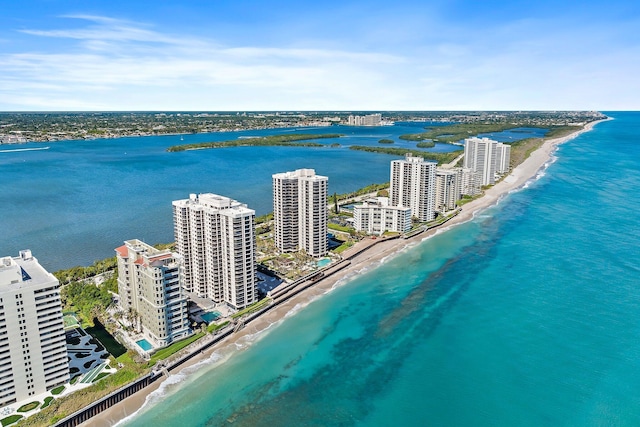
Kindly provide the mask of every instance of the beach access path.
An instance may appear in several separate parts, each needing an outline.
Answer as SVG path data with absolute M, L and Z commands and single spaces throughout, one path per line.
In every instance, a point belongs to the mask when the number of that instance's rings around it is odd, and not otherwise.
M 283 321 L 285 315 L 296 307 L 304 306 L 330 291 L 333 287 L 344 283 L 355 276 L 380 264 L 389 257 L 407 248 L 415 245 L 438 232 L 442 228 L 432 228 L 409 239 L 363 239 L 343 254 L 343 258 L 347 258 L 354 254 L 350 264 L 335 274 L 317 281 L 314 285 L 306 289 L 272 310 L 267 312 L 241 330 L 218 343 L 183 365 L 178 371 L 179 372 L 207 359 L 217 350 L 229 346 L 233 346 L 245 336 L 255 334 L 265 330 L 275 323 Z M 547 140 L 522 163 L 497 184 L 485 191 L 483 196 L 462 206 L 460 213 L 445 224 L 446 228 L 471 220 L 476 213 L 496 204 L 503 196 L 516 189 L 521 187 L 538 173 L 550 160 L 557 146 L 582 134 L 589 131 L 597 124 L 604 120 L 587 123 L 583 129 L 566 136 Z M 110 427 L 141 409 L 148 397 L 161 386 L 162 381 L 158 381 L 150 386 L 138 392 L 85 422 L 80 426 Z

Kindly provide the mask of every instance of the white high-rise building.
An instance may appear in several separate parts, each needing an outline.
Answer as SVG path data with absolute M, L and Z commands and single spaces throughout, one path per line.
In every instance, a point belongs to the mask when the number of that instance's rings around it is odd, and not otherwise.
M 473 196 L 479 194 L 481 190 L 480 181 L 480 174 L 476 172 L 469 168 L 462 168 L 461 171 L 462 172 L 461 179 L 461 193 L 465 195 Z
M 57 279 L 43 268 L 29 250 L 24 250 L 16 257 L 0 257 L 0 407 L 25 400 L 68 382 L 70 378 L 60 295 L 60 285 Z
M 174 223 L 174 233 L 178 252 L 184 259 L 184 271 L 185 289 L 201 297 L 209 298 L 216 302 L 224 302 L 233 309 L 241 309 L 257 301 L 256 278 L 255 225 L 255 211 L 240 203 L 227 197 L 208 193 L 198 195 L 192 194 L 189 199 L 173 201 Z
M 328 252 L 327 230 L 328 212 L 327 202 L 328 186 L 328 177 L 316 175 L 314 169 L 300 169 L 295 171 L 275 174 L 272 176 L 273 184 L 274 219 L 274 230 L 276 247 L 283 252 L 290 252 L 302 249 L 315 258 L 323 256 Z
M 482 186 L 495 184 L 496 163 L 496 150 L 497 142 L 486 138 L 481 138 L 474 137 L 465 139 L 464 160 L 464 167 L 469 168 L 479 174 L 480 184 Z
M 137 239 L 124 241 L 125 244 L 115 249 L 118 266 L 118 288 L 121 306 L 126 310 L 133 309 L 140 316 L 143 333 L 156 347 L 164 347 L 180 339 L 188 336 L 192 333 L 188 317 L 188 301 L 182 285 L 182 257 L 167 250 L 159 250 Z
M 395 160 L 391 162 L 390 191 L 391 206 L 402 206 L 411 208 L 412 215 L 422 221 L 429 221 L 435 218 L 435 214 L 434 208 L 435 202 L 436 176 L 436 168 L 437 164 L 432 162 L 427 162 L 421 157 L 414 157 L 409 154 L 407 154 L 404 160 Z
M 369 234 L 375 234 L 382 235 L 385 231 L 400 232 L 408 232 L 411 228 L 411 208 L 402 206 L 389 206 L 389 199 L 385 197 L 378 197 L 373 199 L 367 200 L 363 204 L 354 205 L 353 209 L 354 227 L 357 231 L 364 231 Z
M 274 230 L 275 242 L 276 247 L 282 252 L 293 252 L 299 250 L 299 198 L 298 181 L 299 175 L 302 175 L 304 170 L 300 170 L 293 172 L 280 173 L 272 175 L 273 187 Z
M 509 144 L 497 143 L 496 148 L 496 168 L 495 166 L 496 173 L 501 175 L 505 173 L 509 172 L 510 166 L 510 155 L 511 147 Z
M 440 212 L 444 212 L 455 209 L 458 200 L 460 200 L 462 193 L 462 170 L 458 168 L 450 169 L 446 169 L 436 168 L 436 179 L 435 210 Z

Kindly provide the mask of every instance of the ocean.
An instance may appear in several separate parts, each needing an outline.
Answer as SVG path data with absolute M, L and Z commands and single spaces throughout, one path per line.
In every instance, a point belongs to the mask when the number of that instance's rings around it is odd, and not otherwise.
M 561 426 L 640 425 L 640 289 L 638 280 L 640 252 L 639 202 L 635 197 L 640 184 L 640 113 L 613 112 L 609 121 L 559 147 L 553 162 L 525 186 L 469 221 L 411 247 L 356 276 L 345 280 L 325 295 L 294 308 L 286 318 L 169 380 L 150 396 L 149 404 L 122 426 L 376 426 L 399 425 L 454 426 Z M 195 192 L 218 192 L 244 202 L 261 214 L 271 211 L 271 174 L 308 166 L 329 177 L 330 192 L 347 192 L 371 183 L 388 181 L 390 156 L 350 151 L 345 146 L 376 144 L 378 139 L 416 131 L 418 125 L 405 125 L 381 128 L 321 128 L 299 132 L 350 132 L 340 148 L 249 147 L 166 154 L 166 147 L 180 143 L 180 136 L 171 136 L 28 144 L 19 148 L 50 146 L 49 150 L 0 154 L 2 186 L 0 193 L 0 254 L 13 255 L 28 247 L 45 267 L 53 271 L 111 256 L 124 239 L 138 238 L 154 243 L 172 240 L 171 201 Z M 231 139 L 293 130 L 268 130 L 185 136 L 185 142 Z
M 171 379 L 151 396 L 144 408 L 121 426 L 377 426 L 400 425 L 441 426 L 640 426 L 640 338 L 640 230 L 636 192 L 640 185 L 640 113 L 608 113 L 614 120 L 598 124 L 595 129 L 560 146 L 553 161 L 531 181 L 473 219 L 411 247 L 356 276 L 345 280 L 325 295 L 293 309 L 282 321 L 246 339 L 234 348 L 214 353 L 209 360 Z

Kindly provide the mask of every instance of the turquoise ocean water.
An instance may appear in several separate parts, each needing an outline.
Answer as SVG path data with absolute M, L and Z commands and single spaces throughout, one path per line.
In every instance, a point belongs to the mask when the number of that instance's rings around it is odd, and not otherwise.
M 304 307 L 297 307 L 284 321 L 234 347 L 214 354 L 209 361 L 171 380 L 153 393 L 142 411 L 122 424 L 129 426 L 378 426 L 401 425 L 440 426 L 640 426 L 640 237 L 638 189 L 640 185 L 640 113 L 610 113 L 615 120 L 599 124 L 596 129 L 559 147 L 556 161 L 526 186 L 469 222 L 437 235 L 350 280 Z

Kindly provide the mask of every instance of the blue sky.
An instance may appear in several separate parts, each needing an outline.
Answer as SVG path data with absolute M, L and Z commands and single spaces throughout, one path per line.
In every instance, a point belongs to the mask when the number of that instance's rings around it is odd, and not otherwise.
M 49 110 L 409 110 L 638 110 L 640 93 L 640 3 L 629 1 L 396 1 L 230 1 L 226 0 L 154 1 L 0 0 L 3 30 L 0 34 L 0 111 Z

